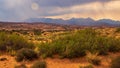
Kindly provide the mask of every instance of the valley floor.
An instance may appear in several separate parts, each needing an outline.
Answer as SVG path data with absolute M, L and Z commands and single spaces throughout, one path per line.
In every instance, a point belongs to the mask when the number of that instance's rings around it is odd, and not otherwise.
M 89 64 L 85 58 L 84 56 L 83 58 L 79 58 L 69 59 L 64 59 L 52 58 L 48 58 L 44 60 L 47 62 L 47 68 L 79 68 L 81 66 L 85 66 Z M 14 57 L 7 55 L 3 55 L 1 56 L 0 57 L 1 58 L 6 58 L 8 59 L 4 61 L 0 61 L 0 68 L 14 68 L 15 65 L 19 65 L 19 64 L 23 63 L 27 65 L 29 67 L 35 62 L 39 60 L 31 61 L 32 62 L 27 61 L 18 63 L 15 61 L 15 57 Z M 117 56 L 120 56 L 120 53 L 116 53 L 114 54 L 112 53 L 106 56 L 99 56 L 101 57 L 101 61 L 102 61 L 100 66 L 94 66 L 94 68 L 109 68 L 109 63 L 110 65 L 111 60 Z M 39 59 L 40 62 L 42 59 Z

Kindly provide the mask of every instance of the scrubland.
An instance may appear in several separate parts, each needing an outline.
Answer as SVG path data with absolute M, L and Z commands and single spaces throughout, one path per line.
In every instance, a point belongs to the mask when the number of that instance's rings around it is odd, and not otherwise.
M 88 28 L 72 30 L 62 31 L 48 31 L 50 32 L 39 30 L 10 30 L 12 31 L 5 30 L 1 30 L 0 33 L 0 68 L 120 68 L 120 28 L 109 28 L 105 27 L 107 28 Z

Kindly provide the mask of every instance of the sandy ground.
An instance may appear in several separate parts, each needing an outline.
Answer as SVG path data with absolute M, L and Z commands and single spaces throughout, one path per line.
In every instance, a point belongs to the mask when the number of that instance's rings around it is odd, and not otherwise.
M 0 56 L 0 58 L 6 58 L 8 59 L 4 61 L 0 61 L 0 68 L 14 68 L 15 65 L 17 65 L 17 62 L 15 62 L 14 57 L 12 57 L 7 55 L 4 55 Z
M 79 68 L 79 66 L 84 66 L 89 64 L 85 58 L 81 58 L 69 59 L 64 59 L 52 58 L 48 58 L 44 60 L 47 62 L 47 68 Z M 0 61 L 0 68 L 14 68 L 14 66 L 19 64 L 23 63 L 23 62 L 19 63 L 16 62 L 14 57 L 7 55 L 4 55 L 0 56 L 1 59 L 3 57 L 8 59 L 4 61 Z M 116 56 L 120 56 L 120 53 L 115 53 L 117 54 L 112 54 L 105 56 L 101 56 L 101 58 L 102 62 L 100 66 L 94 66 L 94 68 L 109 68 L 109 65 L 111 61 L 111 59 L 115 58 Z M 28 67 L 30 67 L 33 63 L 37 61 L 41 61 L 41 59 L 39 59 L 34 61 L 28 62 L 24 62 Z

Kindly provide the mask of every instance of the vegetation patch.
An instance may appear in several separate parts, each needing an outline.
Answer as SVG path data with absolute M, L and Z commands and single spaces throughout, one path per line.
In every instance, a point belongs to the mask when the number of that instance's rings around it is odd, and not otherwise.
M 20 36 L 16 34 L 9 34 L 4 32 L 0 32 L 0 51 L 1 51 L 7 52 L 16 51 L 23 48 L 30 48 L 30 49 L 34 48 L 33 43 L 28 42 L 26 39 L 21 36 Z
M 38 48 L 39 48 L 39 53 L 47 56 L 51 56 L 55 54 L 57 54 L 63 57 L 70 58 L 78 57 L 83 56 L 84 56 L 86 55 L 86 51 L 88 51 L 92 53 L 96 52 L 96 50 L 99 54 L 100 55 L 105 55 L 109 52 L 115 52 L 120 51 L 120 39 L 118 39 L 107 37 L 103 37 L 97 32 L 93 29 L 86 29 L 82 30 L 79 30 L 75 32 L 71 32 L 71 34 L 62 36 L 63 37 L 58 37 L 57 39 L 53 40 L 53 42 L 52 43 L 48 43 L 40 44 Z
M 35 53 L 32 49 L 28 49 L 24 48 L 20 50 L 19 50 L 16 55 L 16 61 L 21 62 L 19 61 L 27 60 L 31 61 L 32 60 L 38 58 L 36 51 Z
M 35 62 L 30 68 L 46 68 L 47 66 L 46 67 L 46 62 L 44 61 L 37 61 L 39 62 Z
M 6 61 L 8 59 L 3 57 L 1 59 L 0 57 L 0 61 Z
M 120 28 L 116 28 L 116 31 L 114 32 L 120 32 Z

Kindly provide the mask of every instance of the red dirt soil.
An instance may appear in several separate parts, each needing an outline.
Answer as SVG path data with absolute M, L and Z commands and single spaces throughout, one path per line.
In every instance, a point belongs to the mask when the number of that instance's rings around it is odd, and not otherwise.
M 47 68 L 79 68 L 81 66 L 85 66 L 89 64 L 85 58 L 80 58 L 68 59 L 64 59 L 52 58 L 48 58 L 44 60 L 47 62 Z M 14 57 L 7 55 L 1 55 L 0 58 L 6 58 L 8 59 L 4 61 L 0 61 L 0 68 L 14 68 L 16 64 L 17 65 L 23 63 L 24 63 L 29 67 L 35 62 L 40 60 L 41 62 L 41 59 L 36 60 L 31 62 L 30 61 L 28 62 L 29 61 L 18 63 L 15 61 L 15 57 Z M 114 53 L 116 54 L 111 53 L 110 55 L 105 56 L 101 56 L 100 55 L 101 59 L 102 62 L 100 66 L 94 66 L 94 68 L 109 68 L 109 65 L 111 61 L 111 59 L 115 58 L 116 56 L 120 56 L 120 53 Z

